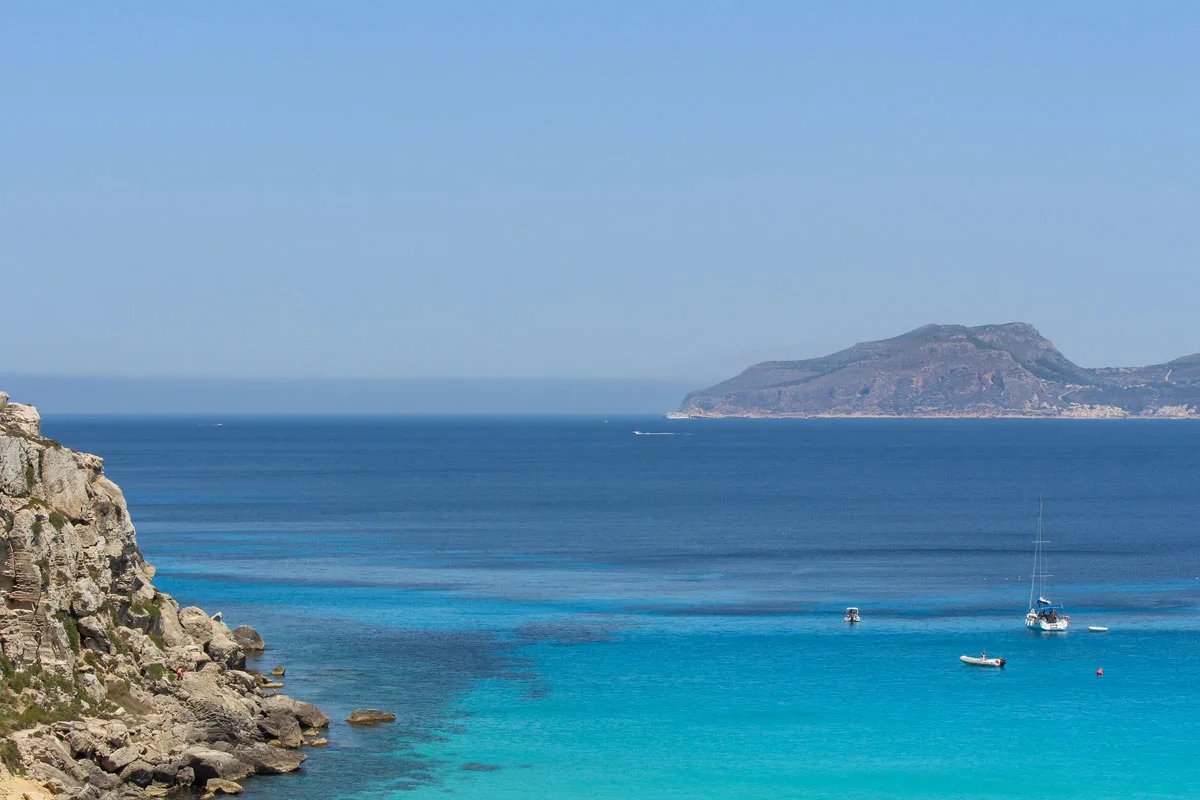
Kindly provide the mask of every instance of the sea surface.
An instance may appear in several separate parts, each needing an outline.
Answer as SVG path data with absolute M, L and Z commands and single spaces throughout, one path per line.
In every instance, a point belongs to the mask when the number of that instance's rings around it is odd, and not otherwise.
M 47 418 L 44 432 L 72 447 L 100 454 L 126 496 L 157 585 L 181 601 L 256 627 L 269 644 L 257 667 L 287 666 L 287 692 L 320 705 L 334 718 L 327 748 L 312 750 L 303 774 L 248 781 L 248 798 L 469 798 L 481 800 L 775 798 L 1200 798 L 1200 425 L 1187 422 L 893 420 L 669 421 L 657 418 Z M 1044 497 L 1054 600 L 1066 604 L 1072 627 L 1065 635 L 1031 635 L 1023 626 L 1039 498 Z M 396 712 L 395 725 L 354 730 L 340 721 L 360 705 Z M 957 657 L 982 651 L 1009 659 L 1003 671 L 967 667 Z M 860 626 L 842 622 L 848 605 L 862 607 Z

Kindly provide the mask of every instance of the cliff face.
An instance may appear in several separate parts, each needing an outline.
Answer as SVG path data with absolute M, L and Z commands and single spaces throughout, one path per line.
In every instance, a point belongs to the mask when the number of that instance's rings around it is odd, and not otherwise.
M 763 362 L 727 381 L 687 395 L 675 416 L 896 416 L 919 417 L 956 416 L 1109 417 L 1142 416 L 1188 417 L 1200 415 L 1200 354 L 1149 367 L 1084 369 L 1070 361 L 1029 324 L 1014 323 L 982 326 L 928 325 L 892 339 L 862 343 L 825 357 L 800 361 Z
M 0 692 L 0 760 L 10 771 L 23 770 L 60 796 L 75 798 L 150 797 L 178 788 L 219 789 L 223 780 L 296 770 L 305 758 L 296 749 L 312 741 L 329 720 L 316 707 L 267 691 L 279 686 L 244 668 L 246 650 L 263 648 L 261 640 L 249 627 L 234 630 L 195 607 L 183 608 L 152 585 L 154 570 L 142 557 L 123 494 L 104 474 L 100 457 L 74 451 L 41 436 L 39 416 L 33 407 L 10 403 L 0 392 L 0 671 L 4 679 Z

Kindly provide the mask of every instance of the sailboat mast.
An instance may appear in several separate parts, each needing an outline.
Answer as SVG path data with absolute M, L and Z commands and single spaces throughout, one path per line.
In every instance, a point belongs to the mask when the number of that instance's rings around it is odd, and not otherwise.
M 1029 604 L 1030 610 L 1035 608 L 1035 599 L 1040 598 L 1038 580 L 1042 571 L 1043 508 L 1043 500 L 1039 497 L 1039 514 L 1035 544 L 1035 549 L 1031 580 L 1031 586 Z

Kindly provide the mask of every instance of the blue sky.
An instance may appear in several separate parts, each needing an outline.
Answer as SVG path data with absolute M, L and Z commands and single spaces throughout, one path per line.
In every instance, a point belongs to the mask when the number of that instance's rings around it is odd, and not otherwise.
M 1200 5 L 1189 3 L 455 3 L 307 3 L 6 3 L 0 7 L 0 229 L 6 339 L 0 373 L 248 377 L 722 377 L 755 360 L 811 356 L 933 322 L 1032 321 L 1071 357 L 1086 366 L 1151 363 L 1200 350 L 1200 85 L 1196 52 Z

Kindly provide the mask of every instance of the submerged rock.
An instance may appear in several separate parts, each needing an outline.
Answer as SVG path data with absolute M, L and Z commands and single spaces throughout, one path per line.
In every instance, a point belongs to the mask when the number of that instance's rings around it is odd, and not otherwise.
M 361 708 L 353 711 L 346 721 L 351 725 L 368 726 L 372 726 L 379 723 L 394 722 L 396 718 L 395 714 L 374 709 L 365 709 Z
M 205 797 L 211 798 L 218 794 L 235 795 L 243 793 L 244 789 L 241 785 L 233 781 L 216 778 L 207 780 L 205 787 Z

